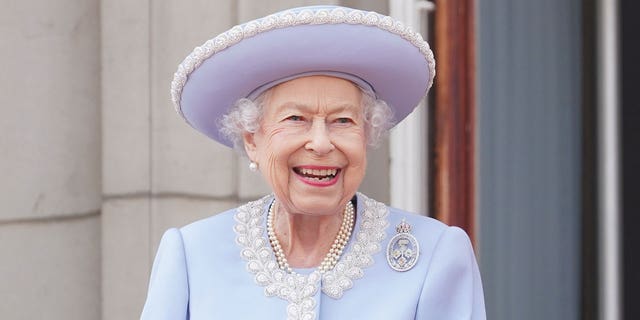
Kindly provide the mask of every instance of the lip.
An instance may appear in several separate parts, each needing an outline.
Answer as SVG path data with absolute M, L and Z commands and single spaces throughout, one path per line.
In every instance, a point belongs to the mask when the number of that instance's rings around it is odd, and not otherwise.
M 333 169 L 338 170 L 336 174 L 333 178 L 329 180 L 323 181 L 307 178 L 299 174 L 296 170 L 292 170 L 296 177 L 302 182 L 308 185 L 319 187 L 328 187 L 336 184 L 343 170 L 339 167 L 329 166 L 322 166 L 306 165 L 304 166 L 297 166 L 294 168 L 299 169 L 324 170 L 329 170 Z

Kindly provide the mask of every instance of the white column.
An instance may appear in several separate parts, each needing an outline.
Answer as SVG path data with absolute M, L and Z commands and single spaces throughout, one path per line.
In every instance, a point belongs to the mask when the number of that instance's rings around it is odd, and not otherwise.
M 598 31 L 598 95 L 598 154 L 599 206 L 598 210 L 599 258 L 599 304 L 600 320 L 616 320 L 621 319 L 622 301 L 621 290 L 622 276 L 620 248 L 621 231 L 620 222 L 620 167 L 619 114 L 619 75 L 618 68 L 619 64 L 618 23 L 618 0 L 599 0 L 598 5 L 599 20 Z
M 428 216 L 428 205 L 429 201 L 427 184 L 428 174 L 428 152 L 427 148 L 428 142 L 427 128 L 428 122 L 427 104 L 423 101 L 412 113 L 391 131 L 390 140 L 390 175 L 391 205 L 400 208 Z M 433 3 L 426 1 L 390 0 L 390 15 L 416 30 L 420 30 L 422 15 L 421 10 L 433 10 Z

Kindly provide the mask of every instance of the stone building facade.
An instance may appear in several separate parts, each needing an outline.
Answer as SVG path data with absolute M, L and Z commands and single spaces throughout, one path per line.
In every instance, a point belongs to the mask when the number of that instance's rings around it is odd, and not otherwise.
M 0 315 L 7 319 L 136 319 L 144 302 L 150 269 L 159 240 L 164 230 L 225 210 L 270 192 L 259 176 L 249 172 L 245 160 L 193 130 L 176 115 L 170 102 L 169 83 L 178 64 L 195 46 L 238 23 L 289 7 L 312 4 L 341 4 L 388 14 L 388 1 L 311 1 L 187 0 L 183 1 L 71 0 L 24 2 L 11 0 L 4 3 L 0 15 L 1 106 L 3 111 L 0 120 L 0 257 Z M 369 174 L 362 191 L 388 202 L 388 146 L 384 145 L 370 154 Z

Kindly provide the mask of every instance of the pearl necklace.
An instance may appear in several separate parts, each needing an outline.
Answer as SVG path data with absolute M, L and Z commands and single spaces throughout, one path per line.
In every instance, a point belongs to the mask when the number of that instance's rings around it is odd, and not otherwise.
M 342 224 L 336 237 L 329 251 L 317 269 L 321 274 L 333 269 L 333 268 L 339 260 L 342 253 L 352 233 L 355 217 L 353 204 L 349 201 L 345 208 L 343 216 Z M 276 236 L 273 224 L 274 218 L 275 199 L 270 206 L 267 218 L 267 234 L 278 264 L 280 268 L 291 274 L 295 273 L 289 265 L 283 250 Z

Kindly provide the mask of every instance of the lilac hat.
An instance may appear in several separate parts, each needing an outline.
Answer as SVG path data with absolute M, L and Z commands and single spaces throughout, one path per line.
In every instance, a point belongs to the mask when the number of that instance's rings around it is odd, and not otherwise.
M 435 59 L 429 46 L 420 35 L 393 18 L 376 13 L 335 6 L 313 6 L 287 10 L 236 26 L 199 46 L 180 64 L 171 85 L 172 100 L 178 113 L 193 127 L 213 139 L 227 146 L 233 145 L 218 131 L 217 122 L 239 98 L 253 98 L 268 89 L 285 81 L 308 75 L 329 75 L 349 80 L 387 102 L 394 111 L 395 123 L 400 122 L 416 107 L 432 85 L 435 72 Z

